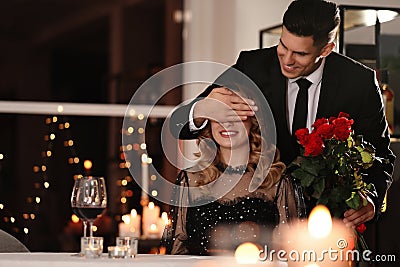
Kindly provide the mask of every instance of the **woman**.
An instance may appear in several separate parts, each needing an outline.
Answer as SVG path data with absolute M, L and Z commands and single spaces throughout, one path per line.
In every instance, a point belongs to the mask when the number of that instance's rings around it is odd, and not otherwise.
M 209 255 L 233 250 L 240 244 L 247 241 L 254 242 L 261 246 L 273 244 L 273 230 L 279 226 L 289 223 L 291 219 L 299 215 L 296 200 L 296 195 L 289 177 L 285 176 L 285 166 L 279 159 L 279 152 L 274 150 L 274 146 L 265 143 L 262 138 L 259 125 L 256 117 L 250 117 L 244 121 L 219 123 L 211 120 L 198 138 L 199 150 L 197 154 L 199 161 L 194 167 L 181 171 L 178 180 L 182 188 L 177 195 L 180 204 L 172 211 L 173 225 L 169 232 L 170 242 L 167 242 L 167 253 L 176 254 Z

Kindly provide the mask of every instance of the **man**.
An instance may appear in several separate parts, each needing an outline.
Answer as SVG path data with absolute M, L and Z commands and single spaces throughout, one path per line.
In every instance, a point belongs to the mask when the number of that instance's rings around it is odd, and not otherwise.
M 302 91 L 297 83 L 299 78 L 305 78 L 312 84 L 306 90 L 305 125 L 310 129 L 313 122 L 318 118 L 336 116 L 341 112 L 349 113 L 354 122 L 353 129 L 357 134 L 361 134 L 376 147 L 376 156 L 388 159 L 389 163 L 382 163 L 375 161 L 374 166 L 368 169 L 368 182 L 373 182 L 379 196 L 367 196 L 368 204 L 357 210 L 347 210 L 344 215 L 344 223 L 351 227 L 370 220 L 380 212 L 385 194 L 392 181 L 391 176 L 395 157 L 389 148 L 390 140 L 379 87 L 377 83 L 374 71 L 359 63 L 333 51 L 335 46 L 334 42 L 340 22 L 339 8 L 334 3 L 321 0 L 298 0 L 291 3 L 284 15 L 282 32 L 279 44 L 275 47 L 241 52 L 234 68 L 244 73 L 258 86 L 265 96 L 269 104 L 275 120 L 277 135 L 277 146 L 280 151 L 282 161 L 288 165 L 300 152 L 293 136 L 298 126 L 295 117 L 298 112 L 297 97 Z M 228 110 L 214 104 L 216 99 L 230 107 L 243 120 L 252 115 L 257 108 L 251 100 L 244 100 L 233 96 L 229 90 L 219 87 L 225 83 L 217 81 L 209 87 L 193 102 L 176 110 L 171 117 L 171 132 L 176 136 L 183 139 L 195 138 L 197 131 L 207 122 L 206 118 L 228 119 L 234 117 Z M 218 80 L 223 80 L 224 74 Z

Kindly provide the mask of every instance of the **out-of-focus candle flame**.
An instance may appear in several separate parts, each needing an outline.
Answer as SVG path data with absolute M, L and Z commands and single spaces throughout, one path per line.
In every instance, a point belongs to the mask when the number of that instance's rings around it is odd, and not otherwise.
M 92 163 L 90 160 L 85 160 L 84 162 L 84 166 L 85 170 L 90 170 L 91 169 L 93 164 Z
M 122 221 L 126 224 L 130 224 L 131 219 L 130 215 L 127 214 L 122 216 Z
M 152 202 L 151 201 L 148 205 L 149 209 L 154 209 L 155 208 L 155 204 Z
M 317 205 L 311 212 L 309 217 L 308 224 L 308 230 L 311 236 L 315 237 L 320 239 L 326 237 L 331 233 L 332 229 L 332 220 L 331 215 L 327 207 L 322 205 Z
M 137 211 L 134 209 L 131 210 L 131 215 L 129 216 L 133 217 L 137 217 Z
M 258 262 L 260 253 L 259 248 L 254 244 L 250 242 L 245 242 L 237 247 L 237 248 L 234 255 L 237 263 L 240 264 L 255 264 Z
M 74 213 L 71 217 L 71 221 L 74 223 L 78 223 L 79 221 L 79 217 L 77 217 Z

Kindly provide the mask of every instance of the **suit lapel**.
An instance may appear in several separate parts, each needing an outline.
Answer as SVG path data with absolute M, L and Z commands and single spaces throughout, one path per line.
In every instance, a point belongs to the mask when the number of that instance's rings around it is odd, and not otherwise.
M 336 98 L 338 89 L 338 85 L 339 85 L 337 76 L 336 67 L 333 59 L 334 55 L 332 54 L 326 58 L 325 66 L 324 67 L 321 86 L 316 118 L 327 117 L 333 115 L 331 107 L 333 102 L 334 103 Z
M 289 130 L 287 127 L 287 114 L 286 101 L 287 81 L 285 77 L 281 73 L 279 61 L 276 55 L 274 64 L 271 65 L 275 66 L 271 68 L 271 76 L 270 74 L 271 82 L 271 86 L 273 86 L 270 91 L 271 92 L 270 96 L 271 102 L 270 100 L 270 105 L 272 105 L 274 110 L 276 111 L 274 115 L 277 126 L 281 130 L 285 128 L 289 134 Z

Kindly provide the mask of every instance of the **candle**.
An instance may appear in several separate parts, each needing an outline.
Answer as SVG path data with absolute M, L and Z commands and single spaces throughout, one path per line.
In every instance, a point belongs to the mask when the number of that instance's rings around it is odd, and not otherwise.
M 138 233 L 138 235 L 133 237 L 139 237 L 140 235 L 141 220 L 141 216 L 136 213 L 138 212 L 134 209 L 132 209 L 130 215 L 130 222 L 131 226 L 135 228 Z
M 170 218 L 169 220 L 168 216 L 166 212 L 163 212 L 161 216 L 161 218 L 159 218 L 158 222 L 159 234 L 159 238 L 161 238 L 163 234 L 165 227 L 170 225 L 171 223 Z
M 140 215 L 137 214 L 136 210 L 132 209 L 131 214 L 122 215 L 122 220 L 124 221 L 119 224 L 119 236 L 121 236 L 134 237 L 139 238 L 141 233 L 140 228 Z
M 326 266 L 344 266 L 348 267 L 351 260 L 348 260 L 349 256 L 348 250 L 354 249 L 347 244 L 351 244 L 351 240 L 352 236 L 350 230 L 345 226 L 341 220 L 332 220 L 329 210 L 325 206 L 319 205 L 314 208 L 310 214 L 308 221 L 301 222 L 288 228 L 283 231 L 282 240 L 284 251 L 283 257 L 289 260 L 289 266 L 312 266 L 312 264 L 318 264 L 319 267 Z
M 142 193 L 141 198 L 143 199 L 147 199 L 148 197 L 147 195 L 149 191 L 149 182 L 148 177 L 149 179 L 148 164 L 149 159 L 147 155 L 148 154 L 142 154 L 141 161 L 142 159 Z
M 154 239 L 159 238 L 160 235 L 160 231 L 156 224 L 151 224 L 148 230 L 148 236 L 149 238 L 153 238 Z
M 128 248 L 125 246 L 108 246 L 108 257 L 111 258 L 126 258 L 130 257 L 129 253 L 128 252 Z
M 150 226 L 153 224 L 157 225 L 159 222 L 160 207 L 156 206 L 153 202 L 150 202 L 148 205 L 143 207 L 143 230 L 145 237 L 149 237 L 149 234 Z
M 239 245 L 235 251 L 234 256 L 238 264 L 257 264 L 259 260 L 260 252 L 259 248 L 254 244 L 250 242 L 246 242 L 240 245 Z

